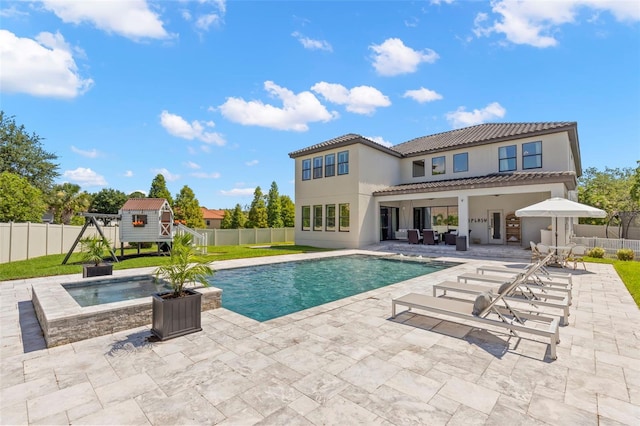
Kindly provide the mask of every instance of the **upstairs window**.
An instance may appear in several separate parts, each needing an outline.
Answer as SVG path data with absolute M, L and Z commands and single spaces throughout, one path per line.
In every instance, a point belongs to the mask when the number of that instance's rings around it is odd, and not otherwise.
M 424 160 L 417 160 L 413 162 L 413 177 L 421 177 L 425 176 L 425 164 Z
M 325 177 L 335 176 L 335 154 L 329 154 L 325 156 Z
M 432 158 L 432 175 L 438 175 L 445 174 L 446 171 L 445 166 L 445 156 L 440 156 L 442 157 L 438 157 Z
M 509 145 L 511 146 L 499 147 L 499 171 L 502 172 L 511 171 L 515 171 L 517 167 L 517 150 L 516 145 Z
M 453 172 L 455 173 L 460 172 L 464 172 L 468 171 L 468 153 L 461 153 L 459 154 L 454 154 L 453 157 Z
M 311 178 L 311 161 L 310 159 L 306 159 L 302 161 L 302 180 L 310 180 Z
M 322 178 L 323 176 L 323 165 L 322 167 L 323 162 L 323 158 L 321 157 L 315 157 L 313 160 L 313 178 L 315 179 Z
M 308 231 L 310 230 L 311 222 L 311 207 L 309 206 L 302 206 L 302 230 L 304 231 Z
M 349 153 L 348 151 L 338 152 L 338 175 L 344 175 L 349 173 Z
M 522 146 L 523 155 L 522 162 L 522 169 L 533 169 L 542 167 L 542 149 L 541 140 L 536 142 L 524 143 Z

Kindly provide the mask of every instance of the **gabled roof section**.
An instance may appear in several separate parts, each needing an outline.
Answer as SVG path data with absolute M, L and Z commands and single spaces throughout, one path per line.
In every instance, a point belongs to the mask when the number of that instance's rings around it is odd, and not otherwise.
M 392 148 L 405 156 L 411 156 L 419 154 L 442 151 L 460 147 L 498 142 L 504 140 L 510 140 L 524 138 L 567 130 L 572 130 L 576 133 L 577 122 L 538 122 L 536 123 L 488 123 L 416 138 L 404 143 L 396 145 Z
M 495 173 L 484 176 L 416 183 L 397 185 L 373 192 L 374 196 L 421 193 L 458 190 L 467 189 L 500 187 L 539 184 L 542 183 L 564 183 L 569 190 L 574 190 L 577 185 L 576 173 L 572 172 L 527 172 Z
M 393 150 L 393 148 L 389 148 L 357 134 L 349 133 L 351 134 L 346 134 L 339 137 L 322 142 L 318 144 L 289 153 L 289 158 L 296 158 L 302 156 L 324 151 L 331 149 L 338 148 L 358 143 L 360 143 L 394 156 L 401 157 L 399 153 Z
M 225 210 L 218 210 L 208 209 L 204 207 L 200 207 L 203 214 L 203 218 L 206 219 L 214 220 L 218 219 L 222 219 L 224 218 Z
M 167 200 L 163 198 L 132 198 L 127 200 L 120 210 L 122 211 L 131 210 L 150 210 L 159 211 Z

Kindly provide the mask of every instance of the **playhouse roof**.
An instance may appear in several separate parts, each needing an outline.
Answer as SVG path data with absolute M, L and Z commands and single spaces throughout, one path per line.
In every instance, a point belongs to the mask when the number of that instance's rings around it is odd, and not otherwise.
M 132 198 L 127 200 L 120 210 L 122 211 L 133 210 L 151 210 L 156 211 L 160 210 L 167 201 L 163 198 Z

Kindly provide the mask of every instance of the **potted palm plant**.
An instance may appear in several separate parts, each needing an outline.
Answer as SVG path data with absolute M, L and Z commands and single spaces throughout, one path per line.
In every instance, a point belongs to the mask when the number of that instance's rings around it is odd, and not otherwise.
M 165 340 L 202 330 L 201 325 L 201 302 L 202 294 L 185 286 L 199 284 L 205 287 L 209 285 L 207 278 L 214 274 L 214 270 L 209 266 L 207 261 L 196 256 L 191 234 L 184 234 L 174 237 L 168 264 L 158 267 L 155 272 L 156 280 L 166 280 L 170 285 L 172 290 L 152 295 L 152 332 L 159 340 Z
M 113 264 L 104 262 L 104 252 L 110 249 L 110 245 L 108 240 L 99 236 L 94 236 L 92 237 L 86 237 L 80 241 L 81 245 L 82 258 L 83 262 L 91 263 L 88 265 L 83 265 L 83 278 L 90 277 L 108 275 L 113 275 Z

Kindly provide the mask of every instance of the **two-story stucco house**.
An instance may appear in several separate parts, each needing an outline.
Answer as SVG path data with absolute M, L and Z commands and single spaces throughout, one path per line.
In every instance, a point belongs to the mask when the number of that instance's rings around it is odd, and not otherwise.
M 551 197 L 561 197 L 576 200 L 577 177 L 582 174 L 576 122 L 546 122 L 541 123 L 503 123 L 483 124 L 418 138 L 388 148 L 356 134 L 349 134 L 298 150 L 288 155 L 295 160 L 296 243 L 321 247 L 346 248 L 361 248 L 383 240 L 403 238 L 407 229 L 434 229 L 441 235 L 450 232 L 467 237 L 467 244 L 510 244 L 528 246 L 530 241 L 540 242 L 548 228 L 556 223 L 547 218 L 515 218 L 514 211 Z M 558 221 L 558 244 L 564 244 L 572 230 L 572 219 L 562 220 Z

